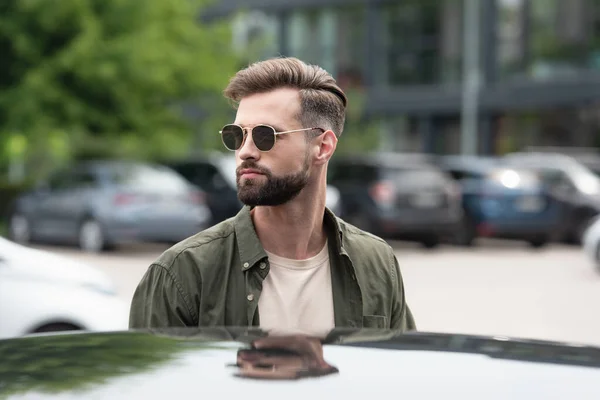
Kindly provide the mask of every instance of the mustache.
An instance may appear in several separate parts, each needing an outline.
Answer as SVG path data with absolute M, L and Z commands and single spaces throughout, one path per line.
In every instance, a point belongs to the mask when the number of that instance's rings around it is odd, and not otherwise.
M 241 170 L 246 169 L 252 169 L 257 171 L 265 175 L 270 176 L 270 171 L 267 169 L 258 165 L 252 161 L 244 161 L 240 166 L 236 168 L 236 175 L 240 175 Z

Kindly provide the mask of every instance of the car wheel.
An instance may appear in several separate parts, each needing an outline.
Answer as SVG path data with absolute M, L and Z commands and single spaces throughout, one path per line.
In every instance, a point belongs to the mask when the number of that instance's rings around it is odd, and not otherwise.
M 531 247 L 534 248 L 541 248 L 547 245 L 548 243 L 548 239 L 545 237 L 540 236 L 540 237 L 531 238 L 528 242 Z
M 92 253 L 98 253 L 106 249 L 106 241 L 103 230 L 99 222 L 92 219 L 88 219 L 81 224 L 79 232 L 79 247 L 84 251 Z
M 10 239 L 17 243 L 24 244 L 29 244 L 31 241 L 31 229 L 30 224 L 27 218 L 20 214 L 15 214 L 10 218 L 9 229 L 9 235 Z
M 477 237 L 477 230 L 475 224 L 469 216 L 465 215 L 462 220 L 455 239 L 455 243 L 460 246 L 470 247 L 474 245 L 475 240 Z
M 584 234 L 588 228 L 594 220 L 595 216 L 591 215 L 592 216 L 580 217 L 578 220 L 574 230 L 573 237 L 573 244 L 580 245 L 583 243 Z
M 421 244 L 427 249 L 433 249 L 439 246 L 440 242 L 440 238 L 436 236 L 429 236 L 421 240 Z
M 80 330 L 80 328 L 72 324 L 66 323 L 51 323 L 42 326 L 34 330 L 33 333 L 41 333 L 54 332 L 71 331 Z

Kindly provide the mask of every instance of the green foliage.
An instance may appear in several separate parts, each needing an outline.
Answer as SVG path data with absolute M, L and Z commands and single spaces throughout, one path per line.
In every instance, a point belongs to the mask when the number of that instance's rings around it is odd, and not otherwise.
M 2 58 L 0 65 L 0 137 L 12 133 L 20 133 L 31 139 L 32 146 L 27 155 L 30 160 L 47 148 L 47 143 L 35 146 L 53 132 L 60 131 L 68 136 L 69 152 L 101 152 L 107 155 L 124 154 L 143 157 L 185 150 L 195 129 L 182 114 L 182 105 L 198 104 L 198 98 L 220 92 L 237 67 L 236 60 L 228 50 L 230 46 L 229 28 L 226 21 L 204 26 L 197 17 L 207 0 L 88 0 L 4 0 L 0 8 L 0 51 Z M 98 145 L 105 140 L 107 145 Z
M 184 341 L 163 336 L 157 336 L 140 333 L 122 334 L 106 334 L 77 335 L 65 334 L 0 341 L 0 389 L 0 398 L 20 393 L 35 392 L 58 393 L 64 391 L 83 391 L 105 383 L 108 379 L 147 372 L 158 369 L 168 362 L 177 359 L 181 352 L 217 349 L 222 348 L 217 344 L 201 341 Z

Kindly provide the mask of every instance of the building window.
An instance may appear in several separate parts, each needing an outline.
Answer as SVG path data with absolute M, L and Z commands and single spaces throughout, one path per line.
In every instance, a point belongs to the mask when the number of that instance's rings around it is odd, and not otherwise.
M 526 0 L 499 0 L 497 3 L 497 48 L 497 52 L 496 56 L 499 64 L 499 73 L 500 77 L 508 76 L 524 72 L 526 55 L 526 37 L 525 33 L 526 25 Z
M 600 46 L 600 32 L 596 29 L 598 17 L 598 0 L 547 0 L 543 2 L 531 1 L 529 20 L 531 28 L 531 34 L 529 41 L 531 55 L 530 72 L 534 78 L 576 77 L 595 68 Z
M 291 13 L 286 29 L 288 40 L 287 47 L 290 56 L 297 57 L 307 62 L 317 64 L 325 69 L 338 79 L 343 87 L 347 83 L 361 84 L 364 71 L 365 36 L 365 7 L 360 5 L 355 7 L 308 9 L 302 9 Z
M 279 48 L 279 41 L 278 37 L 280 21 L 276 15 L 272 15 L 261 11 L 254 10 L 247 12 L 240 12 L 236 14 L 232 20 L 232 32 L 233 48 L 239 56 L 243 58 L 245 63 L 250 63 L 275 56 Z
M 450 0 L 442 2 L 435 0 L 412 0 L 383 5 L 380 10 L 380 16 L 382 23 L 378 52 L 383 55 L 377 74 L 379 85 L 428 84 L 459 81 L 460 77 L 461 35 L 462 8 L 460 0 Z

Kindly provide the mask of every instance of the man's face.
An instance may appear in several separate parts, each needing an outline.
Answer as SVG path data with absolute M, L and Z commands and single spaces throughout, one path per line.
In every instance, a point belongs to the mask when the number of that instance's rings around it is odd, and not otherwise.
M 277 135 L 276 142 L 273 148 L 267 152 L 262 152 L 255 147 L 251 134 L 247 135 L 241 148 L 236 151 L 238 197 L 244 204 L 254 206 L 274 206 L 284 204 L 296 197 L 309 182 L 311 161 L 305 136 L 306 132 L 295 132 L 290 134 Z M 299 92 L 293 89 L 283 88 L 269 92 L 252 95 L 241 100 L 234 123 L 248 129 L 261 124 L 272 126 L 278 132 L 293 130 L 303 128 L 297 118 L 300 108 Z

